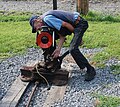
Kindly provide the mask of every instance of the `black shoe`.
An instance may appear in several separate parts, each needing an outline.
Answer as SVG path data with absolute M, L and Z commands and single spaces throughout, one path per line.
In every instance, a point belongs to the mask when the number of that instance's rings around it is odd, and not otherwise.
M 85 75 L 85 81 L 89 81 L 93 80 L 96 74 L 96 72 L 93 66 L 90 71 L 88 71 Z

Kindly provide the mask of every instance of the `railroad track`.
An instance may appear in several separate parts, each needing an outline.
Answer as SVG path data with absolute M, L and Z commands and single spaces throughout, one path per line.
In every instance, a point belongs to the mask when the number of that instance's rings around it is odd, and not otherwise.
M 20 78 L 20 75 L 14 82 L 11 87 L 8 91 L 6 95 L 4 97 L 1 102 L 0 107 L 18 107 L 19 104 L 22 98 L 23 98 L 26 91 L 30 86 L 31 84 L 31 82 L 22 82 Z M 44 102 L 43 107 L 49 107 L 56 102 L 62 100 L 64 96 L 64 95 L 67 85 L 61 86 L 56 86 L 51 84 L 50 87 L 48 87 L 46 86 L 46 90 L 48 91 L 48 94 L 45 101 Z M 34 84 L 34 86 L 32 86 L 32 89 L 30 93 L 29 98 L 26 99 L 28 99 L 26 103 L 27 104 L 23 104 L 27 107 L 29 107 L 31 102 L 31 100 L 33 97 L 37 88 L 41 82 L 39 81 L 35 81 Z M 67 70 L 70 71 L 69 69 L 71 68 L 69 66 Z M 50 89 L 48 90 L 47 90 L 48 88 Z M 33 82 L 32 83 L 33 85 Z M 42 91 L 41 92 L 42 94 Z

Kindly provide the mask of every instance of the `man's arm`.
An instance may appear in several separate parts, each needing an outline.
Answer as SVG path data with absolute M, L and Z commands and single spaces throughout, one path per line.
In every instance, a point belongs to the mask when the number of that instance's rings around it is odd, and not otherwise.
M 62 27 L 66 27 L 69 31 L 74 32 L 74 28 L 70 23 L 66 22 L 63 21 L 62 23 Z
M 59 34 L 59 40 L 57 48 L 55 50 L 52 54 L 53 58 L 57 58 L 60 54 L 61 49 L 63 44 L 65 40 L 65 37 Z
M 53 58 L 56 58 L 60 55 L 60 51 L 65 40 L 65 37 L 59 34 L 59 40 L 60 38 L 58 45 L 58 46 L 55 50 L 52 55 L 53 55 Z M 63 21 L 62 23 L 62 27 L 66 27 L 70 32 L 74 32 L 74 28 L 70 23 L 66 22 Z

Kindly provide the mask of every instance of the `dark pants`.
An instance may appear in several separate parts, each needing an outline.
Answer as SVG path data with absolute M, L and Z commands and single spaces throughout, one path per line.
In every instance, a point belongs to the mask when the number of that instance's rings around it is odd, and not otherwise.
M 91 66 L 87 60 L 84 56 L 80 51 L 78 48 L 79 47 L 82 40 L 82 38 L 84 34 L 85 30 L 86 31 L 88 27 L 88 22 L 82 18 L 81 18 L 79 22 L 76 26 L 74 30 L 74 36 L 71 42 L 69 51 L 76 62 L 78 66 L 82 69 L 86 67 L 89 69 Z

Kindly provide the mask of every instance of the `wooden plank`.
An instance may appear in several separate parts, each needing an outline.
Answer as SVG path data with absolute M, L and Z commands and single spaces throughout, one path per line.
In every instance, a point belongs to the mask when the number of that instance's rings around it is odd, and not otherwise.
M 29 83 L 22 82 L 20 79 L 20 77 L 18 77 L 14 82 L 11 87 L 8 91 L 7 93 L 4 97 L 1 102 L 0 107 L 15 107 L 17 104 L 22 95 Z
M 63 85 L 65 86 L 52 86 L 50 90 L 49 91 L 48 95 L 44 103 L 43 107 L 52 107 L 50 106 L 56 102 L 61 101 L 64 97 L 64 96 L 66 89 L 67 85 Z M 67 71 L 69 71 L 69 78 L 70 76 L 70 70 L 71 68 L 69 63 L 67 66 Z M 62 66 L 62 68 L 66 68 L 66 66 Z
M 52 86 L 50 90 L 49 89 L 49 93 L 47 99 L 46 99 L 44 104 L 43 107 L 49 107 L 56 102 L 62 100 L 63 99 L 66 87 L 67 86 Z
M 17 104 L 22 95 L 29 83 L 27 82 L 23 82 L 20 80 L 20 76 L 18 77 L 17 78 L 14 82 L 11 87 L 3 98 L 1 102 L 0 103 L 0 107 L 15 107 Z M 27 66 L 35 66 L 36 63 L 37 65 L 38 61 L 39 60 L 35 61 L 32 60 L 25 64 Z

